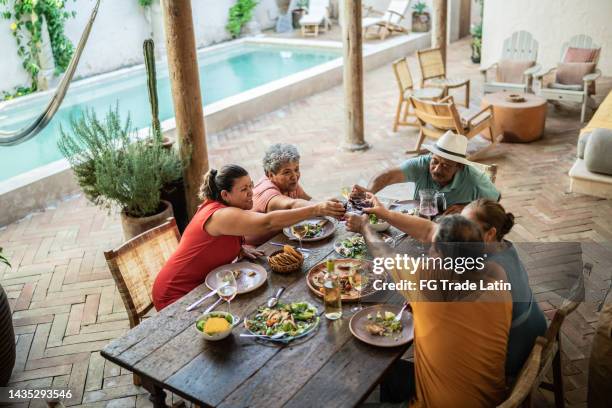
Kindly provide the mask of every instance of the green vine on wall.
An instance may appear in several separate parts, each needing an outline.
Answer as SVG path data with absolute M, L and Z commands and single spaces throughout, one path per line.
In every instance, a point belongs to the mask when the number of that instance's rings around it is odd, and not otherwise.
M 250 21 L 252 17 L 252 13 L 253 9 L 258 5 L 258 1 L 254 0 L 237 0 L 234 6 L 229 9 L 229 16 L 228 23 L 225 28 L 231 33 L 233 37 L 239 36 L 243 26 Z
M 43 16 L 46 22 L 51 44 L 52 52 L 56 68 L 56 74 L 64 72 L 69 64 L 74 50 L 74 46 L 65 34 L 64 29 L 66 20 L 75 16 L 75 12 L 69 12 L 65 10 L 65 0 L 0 0 L 0 4 L 7 7 L 2 13 L 3 17 L 11 22 L 10 29 L 17 42 L 17 52 L 22 61 L 22 65 L 30 77 L 32 84 L 28 87 L 22 86 L 15 89 L 14 93 L 4 93 L 5 100 L 33 92 L 37 90 L 37 79 L 40 68 L 40 62 L 39 57 L 41 48 Z

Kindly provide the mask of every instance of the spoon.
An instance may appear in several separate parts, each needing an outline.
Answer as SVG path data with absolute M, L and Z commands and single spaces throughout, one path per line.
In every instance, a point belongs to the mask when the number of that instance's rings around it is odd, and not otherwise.
M 400 321 L 401 319 L 401 317 L 404 311 L 407 307 L 408 306 L 408 302 L 404 302 L 403 306 L 402 307 L 395 317 L 394 320 L 396 321 Z
M 207 299 L 217 293 L 219 292 L 217 291 L 228 284 L 226 283 L 213 290 L 192 304 L 186 308 L 186 311 L 191 311 L 198 307 L 201 304 Z
M 277 291 L 275 295 L 268 299 L 267 304 L 267 305 L 269 308 L 273 308 L 278 302 L 281 296 L 285 289 L 285 287 L 280 287 Z
M 240 337 L 251 337 L 260 338 L 268 340 L 277 340 L 285 336 L 287 334 L 284 332 L 279 332 L 270 336 L 266 335 L 248 334 L 244 333 L 240 334 Z

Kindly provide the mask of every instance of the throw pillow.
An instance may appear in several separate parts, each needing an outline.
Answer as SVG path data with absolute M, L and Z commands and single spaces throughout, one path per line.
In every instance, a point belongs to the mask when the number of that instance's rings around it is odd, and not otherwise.
M 497 82 L 509 83 L 524 83 L 523 75 L 524 71 L 531 67 L 535 65 L 535 61 L 502 59 L 498 64 L 497 73 Z
M 565 85 L 583 85 L 583 78 L 584 76 L 593 72 L 595 68 L 595 63 L 591 62 L 575 62 L 573 63 L 559 63 L 557 67 L 556 78 L 556 82 Z
M 610 157 L 612 157 L 612 129 L 599 128 L 593 130 L 586 143 L 584 154 L 585 166 L 589 171 L 608 175 L 612 175 L 612 161 L 610 161 Z
M 564 58 L 564 62 L 568 63 L 575 62 L 595 62 L 599 56 L 600 48 L 581 48 L 569 47 L 566 52 Z

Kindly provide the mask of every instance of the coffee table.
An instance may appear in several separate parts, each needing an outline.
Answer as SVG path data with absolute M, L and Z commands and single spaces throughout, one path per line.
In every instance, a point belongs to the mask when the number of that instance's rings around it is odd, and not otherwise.
M 494 113 L 494 119 L 497 130 L 496 134 L 503 133 L 503 142 L 511 142 L 524 143 L 534 141 L 540 139 L 543 133 L 545 124 L 547 108 L 547 103 L 546 99 L 532 94 L 513 92 L 497 92 L 484 95 L 481 104 L 483 108 L 492 105 Z

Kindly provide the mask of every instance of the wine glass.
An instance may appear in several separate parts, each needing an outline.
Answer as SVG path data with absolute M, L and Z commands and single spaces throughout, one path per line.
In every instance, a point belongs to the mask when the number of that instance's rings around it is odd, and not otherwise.
M 218 292 L 219 296 L 227 302 L 228 308 L 228 313 L 232 314 L 231 313 L 231 308 L 230 304 L 232 300 L 233 300 L 237 293 L 237 285 L 234 274 L 233 270 L 225 270 L 218 272 L 217 276 L 218 286 L 219 284 Z
M 419 211 L 420 215 L 424 216 L 431 220 L 438 214 L 438 209 L 434 190 L 424 189 L 419 191 L 420 204 L 419 205 Z
M 308 258 L 308 254 L 303 251 L 302 243 L 302 239 L 303 239 L 307 231 L 307 230 L 304 225 L 302 225 L 296 224 L 298 225 L 293 225 L 291 228 L 291 233 L 298 239 L 300 252 L 301 252 L 304 258 Z
M 358 300 L 356 304 L 351 307 L 351 312 L 356 313 L 363 309 L 361 302 L 362 293 L 363 289 L 367 283 L 367 278 L 363 272 L 363 269 L 361 267 L 352 270 L 349 276 L 349 282 L 353 288 L 359 292 Z

